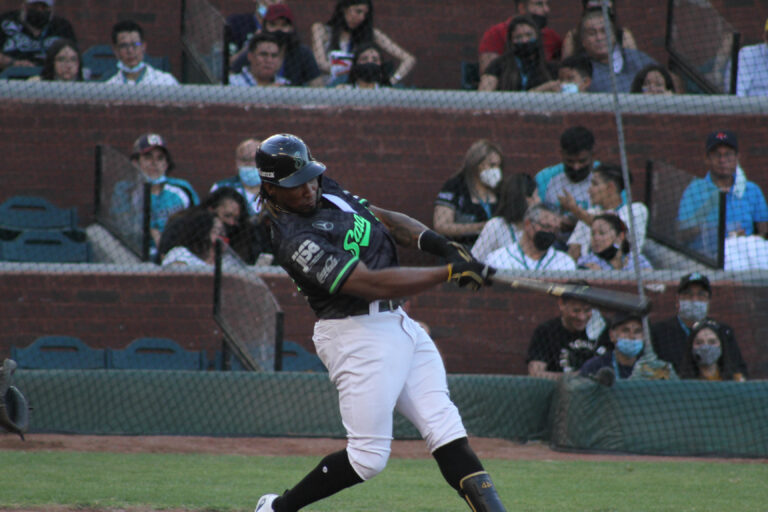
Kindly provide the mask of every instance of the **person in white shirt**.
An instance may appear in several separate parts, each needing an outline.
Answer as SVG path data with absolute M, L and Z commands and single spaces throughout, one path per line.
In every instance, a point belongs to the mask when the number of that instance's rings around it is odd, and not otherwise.
M 764 42 L 754 45 L 744 46 L 739 50 L 738 59 L 736 94 L 739 96 L 768 96 L 768 21 L 766 19 L 763 36 Z
M 576 263 L 567 253 L 554 249 L 552 245 L 556 239 L 556 234 L 560 227 L 560 217 L 552 207 L 542 203 L 531 207 L 526 211 L 522 234 L 516 242 L 500 248 L 490 253 L 484 262 L 493 267 L 501 269 L 540 270 L 576 270 Z
M 290 81 L 286 78 L 277 76 L 283 64 L 283 49 L 275 36 L 267 32 L 263 32 L 255 35 L 249 43 L 248 58 L 249 65 L 244 67 L 239 73 L 229 75 L 229 85 L 244 87 L 264 87 L 290 85 Z
M 590 201 L 593 206 L 587 209 L 582 208 L 566 191 L 566 197 L 561 201 L 561 205 L 579 220 L 567 243 L 570 256 L 576 261 L 590 252 L 590 233 L 592 223 L 596 215 L 607 212 L 617 214 L 624 224 L 635 229 L 635 245 L 638 251 L 642 251 L 645 241 L 648 216 L 648 208 L 641 202 L 633 202 L 631 209 L 634 225 L 630 224 L 630 208 L 622 198 L 622 192 L 625 188 L 621 167 L 610 164 L 602 164 L 593 171 L 588 190 Z
M 127 20 L 116 23 L 113 27 L 112 35 L 113 50 L 117 59 L 118 72 L 105 83 L 124 83 L 148 85 L 178 85 L 179 83 L 175 77 L 169 73 L 157 69 L 145 62 L 146 45 L 142 27 L 134 21 Z

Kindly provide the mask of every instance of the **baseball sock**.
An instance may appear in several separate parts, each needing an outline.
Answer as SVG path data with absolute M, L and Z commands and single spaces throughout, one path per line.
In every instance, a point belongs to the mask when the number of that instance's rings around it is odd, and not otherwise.
M 477 456 L 471 448 L 466 437 L 462 437 L 453 441 L 434 450 L 433 455 L 437 462 L 442 474 L 447 482 L 456 490 L 460 491 L 459 481 L 465 476 L 474 473 L 484 471 L 482 464 Z
M 274 501 L 272 506 L 275 512 L 294 512 L 307 505 L 331 495 L 339 491 L 363 481 L 352 468 L 346 450 L 341 450 L 327 456 L 295 486 Z

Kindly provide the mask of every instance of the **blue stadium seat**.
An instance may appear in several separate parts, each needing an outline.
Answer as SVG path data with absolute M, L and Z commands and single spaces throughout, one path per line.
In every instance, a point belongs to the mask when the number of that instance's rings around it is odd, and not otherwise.
M 37 196 L 16 195 L 9 198 L 0 205 L 0 228 L 20 231 L 29 229 L 40 230 L 71 230 L 77 228 L 77 212 L 75 208 L 60 208 L 54 205 L 44 198 Z
M 82 65 L 84 70 L 84 74 L 88 75 L 88 79 L 92 81 L 105 81 L 112 77 L 117 71 L 117 60 L 113 52 L 111 45 L 101 44 L 90 46 L 83 54 L 82 57 Z M 162 71 L 170 72 L 170 62 L 167 56 L 153 56 L 145 55 L 145 61 L 153 67 Z
M 26 348 L 11 347 L 11 358 L 17 362 L 20 368 L 29 369 L 106 369 L 106 353 L 104 349 L 95 349 L 88 346 L 78 338 L 70 336 L 44 336 L 38 338 Z
M 47 231 L 30 230 L 21 232 L 10 240 L 4 238 L 0 239 L 0 261 L 46 263 L 84 263 L 92 261 L 92 251 L 90 243 L 85 238 L 85 234 L 80 231 L 68 233 L 61 231 Z
M 207 370 L 207 359 L 205 351 L 187 351 L 171 339 L 146 337 L 135 339 L 123 350 L 108 350 L 108 367 L 114 369 L 140 369 L 163 370 Z
M 11 80 L 25 80 L 31 77 L 40 75 L 43 67 L 37 66 L 13 66 L 6 68 L 0 72 L 0 79 Z
M 327 372 L 327 370 L 318 356 L 309 352 L 296 342 L 290 341 L 283 341 L 282 356 L 282 371 L 298 371 Z

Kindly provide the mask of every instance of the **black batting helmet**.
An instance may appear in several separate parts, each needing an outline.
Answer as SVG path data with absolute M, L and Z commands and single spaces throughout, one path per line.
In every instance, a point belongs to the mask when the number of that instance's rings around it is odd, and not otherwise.
M 322 174 L 326 169 L 325 165 L 313 159 L 308 147 L 300 138 L 290 134 L 278 134 L 265 139 L 261 144 L 255 156 L 256 164 L 259 169 L 259 173 L 263 182 L 270 183 L 282 188 L 292 188 L 303 184 Z

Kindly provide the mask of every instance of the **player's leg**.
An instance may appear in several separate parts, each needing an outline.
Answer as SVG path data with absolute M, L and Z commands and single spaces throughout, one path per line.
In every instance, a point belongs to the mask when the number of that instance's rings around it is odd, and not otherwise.
M 458 410 L 449 398 L 445 368 L 435 345 L 424 331 L 415 327 L 415 323 L 408 318 L 404 323 L 405 329 L 414 337 L 416 348 L 409 376 L 397 403 L 397 409 L 415 425 L 426 441 L 428 448 L 435 458 L 445 479 L 467 502 L 472 510 L 479 512 L 501 512 L 505 510 L 489 476 L 469 444 Z
M 347 449 L 327 456 L 298 484 L 276 499 L 271 506 L 275 512 L 291 512 L 374 476 L 384 469 L 391 451 L 392 429 L 392 412 L 407 375 L 413 348 L 412 339 L 403 333 L 397 315 L 383 314 L 317 322 L 313 338 L 318 354 L 329 371 L 329 376 L 339 392 L 340 411 L 348 439 Z

